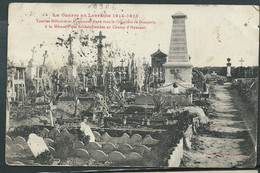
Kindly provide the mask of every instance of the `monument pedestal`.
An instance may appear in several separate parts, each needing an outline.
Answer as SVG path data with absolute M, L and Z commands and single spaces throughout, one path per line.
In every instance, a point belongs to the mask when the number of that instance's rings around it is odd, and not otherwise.
M 192 80 L 192 64 L 189 62 L 167 62 L 167 63 L 163 65 L 165 69 L 165 84 L 158 90 L 166 92 L 171 91 L 173 92 L 173 83 L 175 83 L 176 82 L 178 86 L 179 92 L 184 92 L 186 89 L 191 88 L 193 87 Z

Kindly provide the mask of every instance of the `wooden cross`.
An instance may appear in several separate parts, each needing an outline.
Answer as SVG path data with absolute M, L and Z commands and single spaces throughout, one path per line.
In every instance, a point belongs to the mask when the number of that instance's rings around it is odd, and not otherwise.
M 36 51 L 34 46 L 32 50 L 31 48 L 32 54 L 32 58 L 34 58 L 34 54 Z
M 241 63 L 241 68 L 244 61 L 242 58 L 238 61 Z
M 46 49 L 44 55 L 43 53 L 44 60 L 43 61 L 43 65 L 45 65 L 46 58 L 48 57 L 47 51 Z
M 121 66 L 122 68 L 125 61 L 124 59 L 121 59 L 120 63 L 121 61 Z
M 95 36 L 95 39 L 99 40 L 99 44 L 102 44 L 102 39 L 105 39 L 107 37 L 101 34 L 103 33 L 100 31 L 98 36 Z
M 70 47 L 70 54 L 72 54 L 72 42 L 73 40 L 70 33 L 69 35 L 69 39 L 68 40 Z

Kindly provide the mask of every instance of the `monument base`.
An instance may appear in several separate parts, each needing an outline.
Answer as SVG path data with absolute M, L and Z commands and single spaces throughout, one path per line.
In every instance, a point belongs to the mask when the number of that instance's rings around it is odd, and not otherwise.
M 192 80 L 192 64 L 189 62 L 168 62 L 163 65 L 163 66 L 165 69 L 165 83 L 162 87 L 158 89 L 159 91 L 166 92 L 170 91 L 173 92 L 173 83 L 177 82 L 176 83 L 178 87 L 179 92 L 185 92 L 186 89 L 191 88 L 193 87 Z
M 158 91 L 163 92 L 170 92 L 174 93 L 174 89 L 172 83 L 165 83 L 164 85 L 157 89 Z M 194 87 L 194 85 L 190 83 L 179 83 L 178 86 L 178 92 L 181 93 L 185 92 L 188 88 L 190 88 Z

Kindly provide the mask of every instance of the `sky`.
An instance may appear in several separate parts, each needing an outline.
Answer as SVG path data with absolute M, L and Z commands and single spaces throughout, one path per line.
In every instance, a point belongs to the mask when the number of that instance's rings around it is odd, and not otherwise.
M 158 44 L 160 44 L 160 50 L 168 55 L 169 51 L 172 25 L 172 20 L 171 16 L 179 11 L 187 15 L 186 24 L 186 29 L 188 53 L 191 58 L 191 62 L 195 67 L 212 66 L 226 66 L 227 58 L 231 58 L 232 66 L 240 66 L 239 59 L 244 58 L 243 66 L 254 66 L 258 65 L 259 33 L 258 27 L 259 23 L 259 13 L 254 6 L 222 5 L 149 5 L 109 4 L 41 4 L 37 3 L 33 4 L 29 3 L 25 4 L 14 3 L 9 6 L 8 48 L 8 59 L 18 64 L 22 62 L 27 65 L 32 56 L 32 49 L 34 46 L 36 51 L 34 55 L 36 63 L 42 64 L 44 51 L 48 50 L 48 57 L 46 63 L 57 68 L 65 64 L 68 60 L 68 49 L 56 45 L 57 37 L 66 38 L 72 31 L 93 36 L 98 35 L 100 30 L 106 37 L 102 43 L 112 43 L 112 47 L 103 49 L 107 52 L 115 50 L 122 52 L 119 58 L 118 54 L 114 57 L 117 64 L 129 52 L 133 52 L 136 58 L 142 61 L 150 62 L 151 56 L 158 48 Z M 48 20 L 54 19 L 65 20 L 70 20 L 78 18 L 76 17 L 61 17 L 62 14 L 68 15 L 71 14 L 111 14 L 136 14 L 139 16 L 135 19 L 129 18 L 132 21 L 151 21 L 156 24 L 138 25 L 133 26 L 145 26 L 147 29 L 95 29 L 49 28 L 45 28 L 46 23 L 37 23 L 35 19 Z M 96 49 L 94 43 L 88 47 L 84 47 L 80 50 L 80 43 L 75 39 L 72 45 L 73 53 L 78 62 L 93 62 L 96 57 Z M 80 57 L 79 53 L 82 49 L 87 55 Z M 127 18 L 114 18 L 107 18 L 115 21 Z M 79 17 L 82 20 L 88 21 L 90 17 Z M 99 18 L 91 17 L 94 20 L 102 20 L 105 18 Z M 61 15 L 55 18 L 52 13 Z M 118 26 L 125 26 L 128 24 L 116 24 Z M 105 24 L 112 27 L 114 24 Z M 109 55 L 103 54 L 107 57 Z

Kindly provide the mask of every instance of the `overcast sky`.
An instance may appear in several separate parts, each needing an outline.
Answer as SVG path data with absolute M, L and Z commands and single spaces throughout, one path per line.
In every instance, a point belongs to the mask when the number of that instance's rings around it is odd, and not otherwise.
M 225 66 L 227 61 L 225 60 L 229 57 L 233 66 L 240 66 L 239 58 L 245 59 L 243 65 L 248 66 L 258 65 L 258 45 L 259 31 L 257 26 L 259 25 L 259 14 L 254 6 L 234 6 L 178 5 L 105 5 L 94 6 L 90 4 L 12 4 L 9 8 L 8 49 L 8 58 L 13 61 L 18 63 L 23 61 L 26 65 L 32 56 L 31 48 L 36 47 L 35 59 L 37 63 L 41 64 L 43 59 L 42 56 L 47 49 L 49 55 L 46 62 L 56 67 L 61 66 L 67 61 L 68 51 L 64 48 L 56 47 L 57 37 L 66 37 L 73 29 L 49 29 L 44 28 L 45 24 L 37 23 L 35 19 L 41 19 L 45 20 L 54 19 L 74 19 L 72 18 L 53 18 L 53 13 L 60 14 L 64 13 L 69 14 L 132 14 L 138 14 L 138 20 L 147 21 L 155 21 L 157 24 L 146 25 L 147 29 L 143 30 L 127 30 L 95 29 L 91 34 L 96 36 L 100 30 L 107 37 L 102 41 L 107 42 L 113 42 L 114 47 L 118 48 L 127 52 L 134 52 L 137 58 L 143 59 L 144 56 L 146 61 L 150 61 L 150 55 L 158 50 L 158 44 L 160 44 L 160 48 L 164 53 L 168 54 L 170 42 L 172 23 L 171 15 L 179 11 L 183 12 L 187 15 L 186 26 L 188 53 L 194 66 Z M 86 57 L 81 57 L 76 53 L 79 48 L 79 44 L 75 41 L 73 46 L 75 55 L 77 60 L 82 62 L 89 61 L 96 52 L 89 53 Z M 84 34 L 90 33 L 90 29 L 83 29 Z M 80 29 L 74 29 L 74 30 L 81 33 Z M 84 20 L 89 20 L 87 16 Z M 119 19 L 113 18 L 115 21 Z

